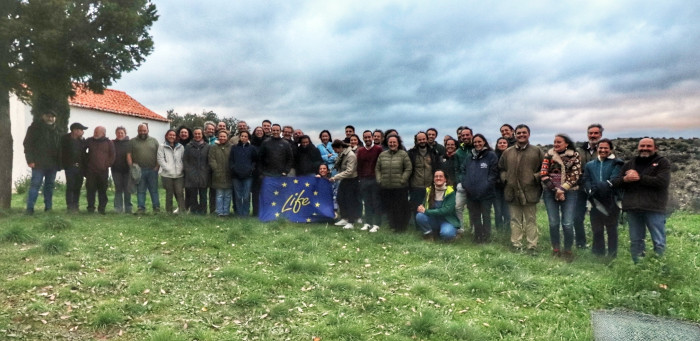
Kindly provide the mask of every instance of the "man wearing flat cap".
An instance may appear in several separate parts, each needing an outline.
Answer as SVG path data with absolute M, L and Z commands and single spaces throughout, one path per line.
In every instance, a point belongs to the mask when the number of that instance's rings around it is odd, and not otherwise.
M 65 193 L 67 209 L 69 213 L 77 213 L 79 210 L 79 204 L 80 192 L 82 187 L 84 175 L 84 166 L 83 161 L 85 150 L 85 141 L 83 137 L 84 130 L 89 128 L 80 123 L 76 122 L 70 125 L 70 132 L 61 137 L 61 165 L 65 172 L 66 182 L 66 193 Z
M 29 126 L 23 143 L 26 161 L 29 168 L 31 168 L 31 180 L 27 198 L 26 214 L 30 215 L 34 213 L 34 207 L 38 197 L 39 190 L 43 185 L 44 207 L 45 211 L 52 211 L 52 199 L 56 174 L 60 167 L 59 135 L 55 127 L 56 113 L 51 110 L 45 110 L 39 118 L 35 118 L 31 125 Z

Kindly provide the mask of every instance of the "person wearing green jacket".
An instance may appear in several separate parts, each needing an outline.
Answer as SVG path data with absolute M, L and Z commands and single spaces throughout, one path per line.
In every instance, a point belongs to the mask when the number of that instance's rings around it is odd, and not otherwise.
M 379 155 L 375 169 L 375 175 L 377 183 L 380 187 L 380 197 L 384 206 L 382 211 L 387 213 L 389 225 L 395 232 L 405 232 L 411 213 L 408 200 L 408 187 L 412 169 L 410 158 L 407 152 L 403 150 L 401 139 L 398 135 L 391 135 L 386 139 L 389 150 L 383 152 Z
M 436 234 L 444 241 L 449 241 L 455 238 L 457 234 L 457 230 L 460 225 L 458 218 L 455 211 L 455 204 L 456 192 L 453 187 L 447 185 L 447 178 L 445 172 L 441 170 L 437 170 L 434 174 L 434 180 L 430 187 L 426 187 L 426 198 L 423 205 L 418 206 L 415 219 L 419 227 L 423 233 L 423 238 L 427 240 L 432 240 Z
M 216 206 L 216 214 L 220 217 L 227 217 L 230 213 L 230 209 L 232 197 L 232 179 L 229 164 L 230 151 L 232 146 L 228 143 L 229 132 L 225 130 L 221 130 L 217 134 L 219 144 L 211 145 L 209 149 L 208 161 L 212 171 L 211 184 L 211 188 L 215 190 L 216 194 L 215 200 Z

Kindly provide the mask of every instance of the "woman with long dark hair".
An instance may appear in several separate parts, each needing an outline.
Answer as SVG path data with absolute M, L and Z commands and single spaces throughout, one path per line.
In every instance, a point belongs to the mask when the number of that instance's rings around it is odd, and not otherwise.
M 408 194 L 408 184 L 412 171 L 412 166 L 409 155 L 404 149 L 402 145 L 401 138 L 397 135 L 392 135 L 386 138 L 388 150 L 383 152 L 379 155 L 375 169 L 375 174 L 377 182 L 380 187 L 380 197 L 389 221 L 389 226 L 396 232 L 402 232 L 406 230 L 411 213 L 409 209 Z
M 505 185 L 498 176 L 495 186 L 495 197 L 493 202 L 495 223 L 495 229 L 507 232 L 510 230 L 510 212 L 508 204 L 505 200 L 504 189 Z M 496 143 L 495 153 L 499 160 L 505 150 L 509 147 L 509 143 L 508 139 L 504 137 L 499 137 Z
M 160 169 L 161 181 L 166 193 L 166 213 L 175 213 L 173 210 L 173 195 L 178 203 L 177 213 L 185 213 L 184 190 L 184 169 L 183 162 L 184 148 L 181 144 L 177 142 L 177 134 L 175 130 L 171 129 L 165 133 L 165 143 L 160 146 L 157 153 L 157 159 Z
M 578 190 L 578 183 L 581 172 L 580 157 L 572 140 L 566 134 L 556 134 L 554 140 L 554 146 L 546 152 L 543 160 L 540 174 L 544 189 L 543 196 L 548 215 L 550 236 L 554 256 L 562 256 L 568 261 L 573 260 L 572 246 L 574 241 L 573 228 L 573 218 L 576 201 L 574 191 Z M 560 227 L 563 231 L 564 239 L 564 247 L 561 251 Z
M 417 224 L 423 233 L 423 238 L 427 240 L 432 240 L 436 235 L 445 241 L 449 241 L 455 238 L 457 234 L 457 230 L 460 224 L 455 211 L 455 191 L 453 186 L 448 185 L 448 179 L 447 174 L 442 170 L 435 170 L 433 182 L 430 186 L 426 188 L 426 198 L 424 204 L 418 206 L 415 219 Z
M 441 156 L 441 169 L 444 170 L 449 181 L 454 181 L 456 172 L 455 169 L 457 160 L 456 155 L 457 145 L 457 141 L 451 138 L 445 140 L 445 154 Z
M 114 205 L 116 213 L 132 213 L 131 193 L 135 191 L 135 186 L 131 177 L 129 166 L 127 162 L 126 156 L 129 150 L 129 140 L 126 130 L 123 126 L 118 126 L 115 131 L 116 137 L 113 141 L 116 153 L 115 160 L 111 168 L 111 172 L 115 188 Z
M 259 203 L 260 191 L 262 182 L 262 178 L 260 168 L 260 163 L 256 162 L 256 167 L 254 171 L 253 181 L 251 189 L 253 216 L 257 217 L 259 210 Z M 254 146 L 259 149 L 265 139 L 265 130 L 259 126 L 254 129 L 250 143 Z
M 333 150 L 332 145 L 332 138 L 330 132 L 327 130 L 322 130 L 319 135 L 321 142 L 317 147 L 321 154 L 323 161 L 328 167 L 334 175 L 336 171 L 334 167 L 338 154 Z
M 465 169 L 463 173 L 462 186 L 465 190 L 467 195 L 467 206 L 471 223 L 474 227 L 474 241 L 478 243 L 488 242 L 490 238 L 491 228 L 491 221 L 490 212 L 493 201 L 495 197 L 495 184 L 499 176 L 498 165 L 498 157 L 491 149 L 484 135 L 480 134 L 475 134 L 472 139 L 473 148 L 471 152 L 472 156 L 470 162 L 465 163 Z
M 210 146 L 204 139 L 204 134 L 203 129 L 198 127 L 193 130 L 192 134 L 193 138 L 185 148 L 183 160 L 185 177 L 185 192 L 186 208 L 190 213 L 203 215 L 206 214 L 208 197 L 207 191 L 210 186 L 211 178 L 211 171 L 208 160 L 208 155 Z

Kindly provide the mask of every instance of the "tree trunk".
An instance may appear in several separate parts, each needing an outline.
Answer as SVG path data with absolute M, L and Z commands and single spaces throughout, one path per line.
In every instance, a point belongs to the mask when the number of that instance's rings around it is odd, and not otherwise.
M 13 141 L 11 133 L 11 125 L 9 101 L 9 89 L 0 86 L 0 149 L 3 155 L 3 162 L 0 162 L 0 209 L 5 210 L 10 209 L 12 196 L 12 180 L 13 158 Z

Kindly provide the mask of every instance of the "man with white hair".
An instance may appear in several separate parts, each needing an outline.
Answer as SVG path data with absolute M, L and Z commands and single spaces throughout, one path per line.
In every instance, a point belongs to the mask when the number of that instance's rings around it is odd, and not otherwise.
M 97 209 L 100 214 L 105 214 L 105 210 L 108 200 L 107 193 L 109 169 L 114 162 L 116 156 L 116 152 L 112 141 L 106 137 L 106 129 L 102 126 L 97 126 L 94 130 L 93 136 L 86 140 L 87 153 L 86 172 L 87 208 L 88 213 L 94 213 L 95 209 L 95 194 L 98 193 L 98 205 Z

